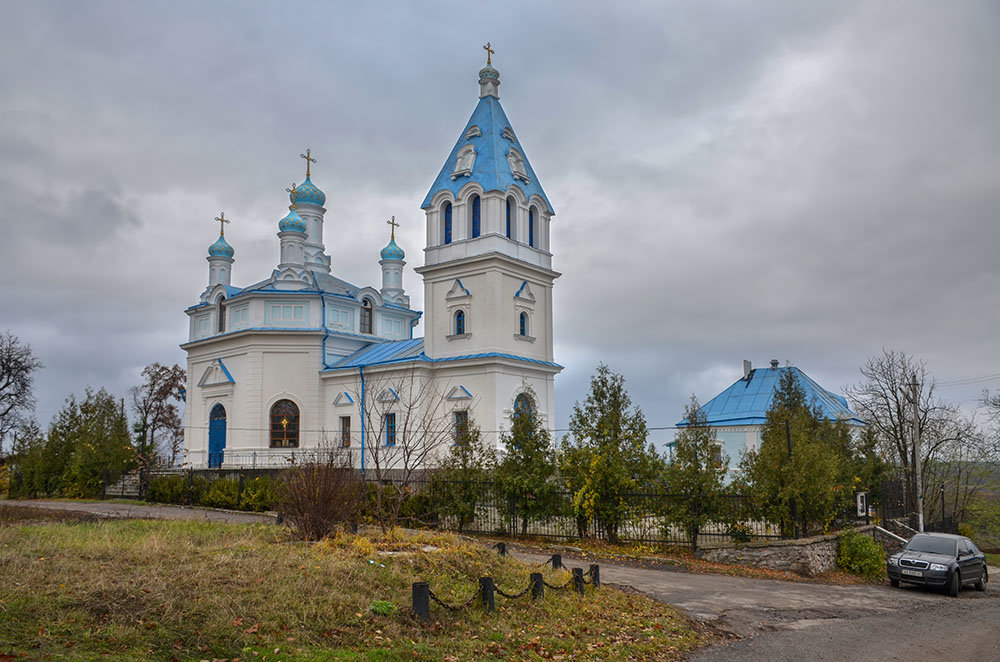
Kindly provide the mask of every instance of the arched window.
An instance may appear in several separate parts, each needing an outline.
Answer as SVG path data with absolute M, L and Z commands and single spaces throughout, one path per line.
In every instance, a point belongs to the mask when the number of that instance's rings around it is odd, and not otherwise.
M 465 314 L 463 310 L 459 310 L 455 313 L 454 320 L 455 322 L 454 327 L 454 331 L 455 335 L 460 335 L 466 333 L 465 328 Z
M 533 247 L 535 246 L 536 216 L 536 212 L 534 207 L 529 208 L 529 225 L 528 229 L 529 237 L 529 246 Z
M 514 413 L 515 417 L 524 415 L 533 416 L 533 408 L 531 399 L 529 395 L 525 393 L 521 393 L 515 398 L 514 405 Z
M 512 212 L 514 208 L 514 201 L 509 196 L 506 200 L 506 236 L 508 239 L 512 238 Z
M 297 448 L 299 444 L 299 409 L 295 403 L 286 399 L 281 399 L 273 405 L 270 412 L 270 447 L 275 448 Z
M 225 313 L 223 304 L 225 300 L 225 296 L 220 296 L 217 302 L 217 320 L 218 322 L 217 327 L 218 333 L 225 333 Z
M 524 336 L 528 336 L 528 316 L 526 312 L 521 312 L 519 316 L 519 335 Z
M 360 332 L 364 334 L 372 334 L 372 307 L 373 305 L 370 299 L 364 298 L 362 302 L 362 306 L 360 322 Z
M 444 228 L 444 236 L 443 243 L 447 245 L 452 242 L 452 206 L 450 202 L 446 202 L 443 209 L 443 216 L 444 220 L 443 224 Z
M 471 237 L 476 238 L 480 236 L 481 232 L 481 201 L 480 196 L 476 195 L 472 198 L 471 213 Z

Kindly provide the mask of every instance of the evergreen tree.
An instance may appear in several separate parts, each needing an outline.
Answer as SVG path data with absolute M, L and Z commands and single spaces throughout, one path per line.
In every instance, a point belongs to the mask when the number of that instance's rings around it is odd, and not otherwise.
M 609 540 L 617 540 L 620 527 L 630 518 L 633 501 L 626 498 L 626 494 L 653 488 L 663 475 L 664 463 L 648 440 L 645 417 L 640 409 L 633 405 L 625 386 L 624 377 L 611 371 L 605 364 L 600 364 L 591 381 L 591 390 L 583 403 L 575 402 L 570 421 L 570 433 L 563 440 L 560 466 L 562 475 L 573 495 L 573 505 L 582 534 L 596 523 L 602 527 Z
M 484 497 L 489 478 L 496 465 L 496 454 L 493 447 L 483 441 L 480 429 L 471 422 L 456 430 L 456 437 L 448 455 L 432 477 L 431 492 L 440 514 L 454 519 L 457 531 L 461 533 L 466 525 L 472 522 L 475 517 L 477 506 Z

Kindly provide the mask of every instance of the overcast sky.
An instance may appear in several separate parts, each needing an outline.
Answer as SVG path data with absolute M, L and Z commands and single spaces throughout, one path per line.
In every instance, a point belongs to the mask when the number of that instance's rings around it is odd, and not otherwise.
M 555 210 L 552 238 L 555 269 L 555 359 L 567 368 L 556 380 L 557 424 L 562 428 L 599 360 L 621 373 L 652 427 L 675 424 L 692 392 L 705 402 L 741 375 L 741 360 L 793 362 L 831 391 L 859 381 L 858 366 L 885 347 L 915 354 L 941 381 L 1000 374 L 996 334 L 1000 322 L 1000 6 L 997 2 L 534 2 L 493 4 L 462 2 L 5 2 L 0 27 L 0 325 L 30 344 L 45 366 L 37 378 L 38 418 L 46 426 L 67 396 L 89 385 L 124 395 L 148 362 L 183 362 L 189 307 L 207 284 L 206 247 L 216 239 L 219 210 L 233 219 L 226 236 L 235 249 L 234 284 L 247 285 L 268 276 L 278 258 L 276 223 L 286 212 L 285 188 L 303 176 L 299 153 L 310 147 L 318 160 L 312 178 L 328 195 L 325 236 L 335 275 L 360 285 L 379 283 L 378 251 L 387 243 L 385 219 L 395 214 L 408 264 L 403 280 L 415 308 L 422 308 L 422 286 L 412 268 L 421 265 L 425 231 L 420 203 L 476 104 L 483 43 L 493 43 L 502 103 Z M 970 406 L 986 382 L 942 389 L 941 395 Z

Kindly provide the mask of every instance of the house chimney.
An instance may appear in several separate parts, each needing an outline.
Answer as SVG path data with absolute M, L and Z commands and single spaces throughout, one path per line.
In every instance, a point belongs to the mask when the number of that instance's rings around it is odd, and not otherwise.
M 752 367 L 751 361 L 747 360 L 743 360 L 743 378 L 748 380 Z
M 771 369 L 773 370 L 778 368 L 779 361 L 776 359 L 771 359 L 770 362 Z

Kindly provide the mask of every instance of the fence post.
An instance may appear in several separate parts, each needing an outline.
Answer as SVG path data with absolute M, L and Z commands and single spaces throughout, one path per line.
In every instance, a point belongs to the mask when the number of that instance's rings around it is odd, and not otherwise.
M 494 583 L 491 577 L 486 576 L 479 579 L 481 597 L 487 612 L 492 613 L 495 609 Z
M 255 469 L 256 469 L 256 458 L 257 454 L 255 450 L 253 453 L 252 462 L 252 468 Z
M 600 568 L 598 564 L 591 564 L 589 567 L 589 571 L 592 579 L 592 583 L 595 588 L 600 586 Z
M 531 595 L 532 599 L 537 599 L 543 597 L 544 593 L 544 586 L 542 573 L 530 573 Z
M 506 556 L 507 552 L 506 547 L 504 542 L 499 542 L 494 546 L 498 552 L 501 557 Z
M 583 572 L 582 568 L 572 568 L 572 577 L 574 586 L 578 592 L 582 595 L 584 594 L 584 579 Z
M 430 599 L 429 594 L 429 584 L 426 582 L 414 582 L 412 585 L 412 609 L 417 618 L 423 621 L 430 621 L 429 608 Z
M 561 560 L 561 554 L 556 553 L 551 556 L 551 562 L 553 570 L 559 569 L 564 567 Z

